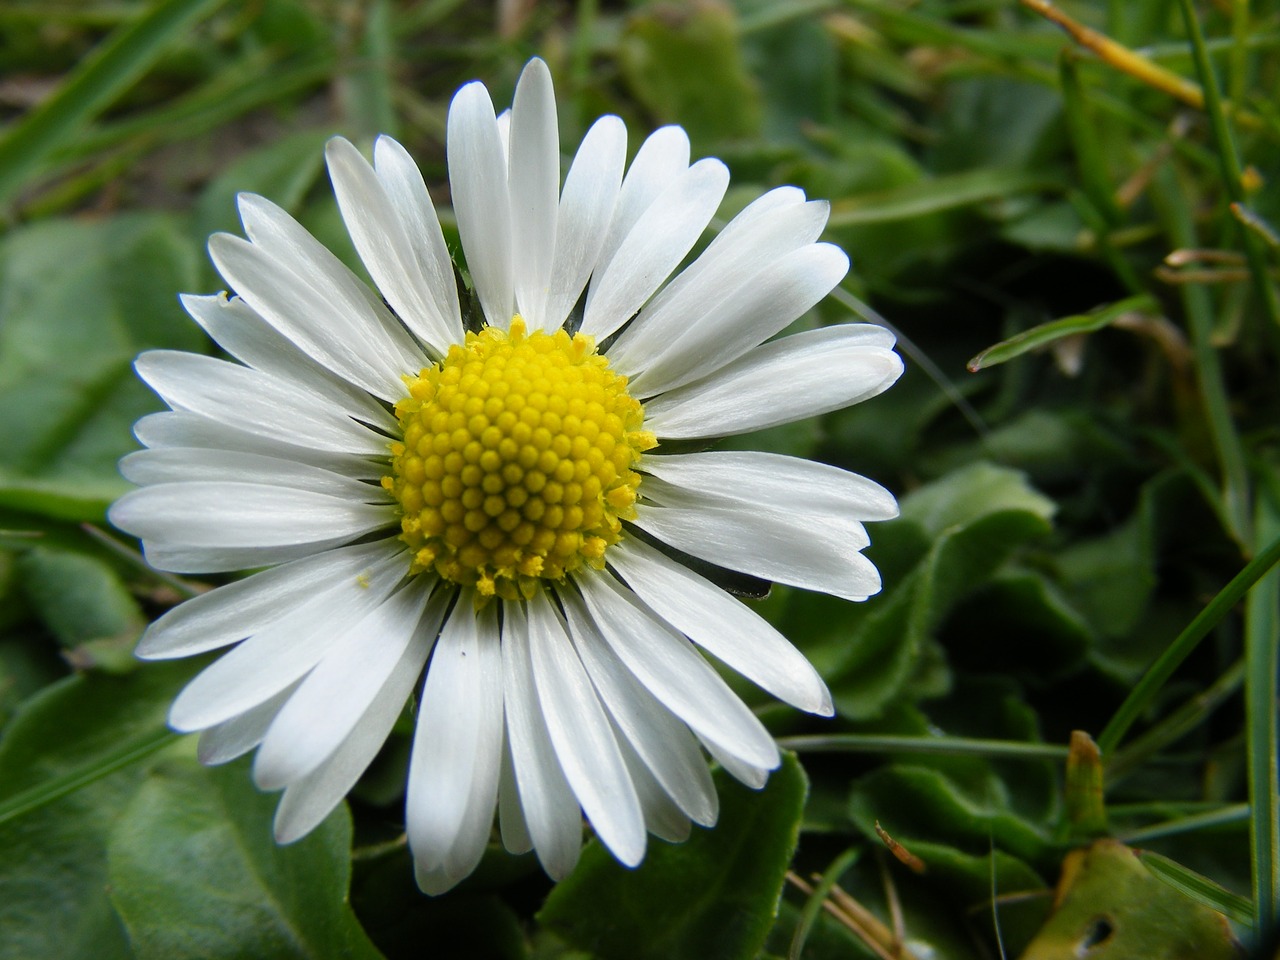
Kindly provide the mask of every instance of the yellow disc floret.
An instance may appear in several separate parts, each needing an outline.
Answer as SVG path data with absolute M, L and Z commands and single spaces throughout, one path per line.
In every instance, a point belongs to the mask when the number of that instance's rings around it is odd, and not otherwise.
M 541 579 L 559 580 L 585 562 L 600 568 L 607 547 L 621 539 L 621 519 L 632 519 L 640 475 L 633 469 L 642 452 L 656 444 L 653 435 L 642 430 L 643 407 L 626 392 L 627 379 L 611 370 L 606 358 L 596 353 L 593 339 L 582 334 L 528 332 L 517 314 L 507 334 L 492 326 L 452 347 L 443 361 L 406 380 L 409 395 L 395 405 L 404 441 L 392 445 L 392 475 L 382 479 L 402 507 L 401 538 L 412 550 L 411 574 L 431 570 L 447 580 L 476 587 L 481 597 L 531 598 Z

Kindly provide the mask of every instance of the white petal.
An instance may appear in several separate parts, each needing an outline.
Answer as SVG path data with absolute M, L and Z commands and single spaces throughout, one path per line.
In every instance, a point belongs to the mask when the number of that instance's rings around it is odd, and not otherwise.
M 390 137 L 380 136 L 375 143 L 374 153 L 375 172 L 403 225 L 425 277 L 428 291 L 435 303 L 438 315 L 445 319 L 448 342 L 461 342 L 463 337 L 454 268 L 435 209 L 420 171 L 404 147 Z
M 274 329 L 241 298 L 228 298 L 225 293 L 209 296 L 182 294 L 179 299 L 189 314 L 228 353 L 246 365 L 269 374 L 282 381 L 295 384 L 302 389 L 325 397 L 329 403 L 353 418 L 389 431 L 397 430 L 395 418 L 366 392 L 333 374 Z
M 647 690 L 600 637 L 599 631 L 580 607 L 569 605 L 568 610 L 575 647 L 599 695 L 618 727 L 665 790 L 689 817 L 706 826 L 714 823 L 718 814 L 718 799 L 703 756 L 688 728 Z
M 508 718 L 507 735 L 504 740 L 503 765 L 499 785 L 498 808 L 500 834 L 503 845 L 507 851 L 518 855 L 526 853 L 533 849 L 533 843 L 520 799 L 511 748 L 511 725 Z M 504 691 L 509 682 L 504 649 Z M 510 707 L 504 695 L 504 711 L 509 719 Z
M 507 165 L 491 100 L 484 86 L 476 81 L 461 88 L 452 101 L 447 120 L 447 159 L 457 224 L 468 267 L 488 323 L 504 330 L 508 328 L 513 312 L 513 258 Z
M 599 339 L 608 336 L 630 319 L 669 276 L 697 241 L 719 205 L 729 182 L 728 170 L 720 161 L 708 158 L 694 164 L 657 197 L 622 241 L 609 265 L 596 275 L 589 290 L 582 331 Z
M 357 502 L 385 502 L 391 496 L 379 486 L 312 465 L 245 452 L 199 448 L 166 447 L 139 451 L 126 455 L 119 463 L 120 472 L 125 478 L 138 485 L 203 481 L 218 481 L 260 484 L 277 484 L 281 487 L 340 497 Z M 366 475 L 371 480 L 377 477 L 378 471 L 370 469 Z
M 274 835 L 278 843 L 289 843 L 304 836 L 321 823 L 350 790 L 376 756 L 396 723 L 420 674 L 421 667 L 436 636 L 429 627 L 417 633 L 349 735 L 323 765 L 287 788 L 278 807 L 274 822 Z
M 264 702 L 310 671 L 341 636 L 373 608 L 382 603 L 405 574 L 404 558 L 393 554 L 371 565 L 358 577 L 343 577 L 319 588 L 308 603 L 296 607 L 288 617 L 271 622 L 201 672 L 179 694 L 170 709 L 169 724 L 179 731 L 195 731 L 219 724 Z
M 409 224 L 395 208 L 371 166 L 351 143 L 341 138 L 332 138 L 326 146 L 326 157 L 335 193 L 343 219 L 364 265 L 398 317 L 438 355 L 446 353 L 449 345 L 460 338 L 461 328 L 457 317 L 444 313 L 432 285 L 439 280 L 426 271 L 427 262 L 420 258 L 420 246 L 406 229 Z
M 615 546 L 610 553 L 610 562 L 635 593 L 670 624 L 733 669 L 776 696 L 804 710 L 828 716 L 834 712 L 829 692 L 816 670 L 787 639 L 751 609 L 695 573 L 669 559 L 633 537 Z
M 145 659 L 164 659 L 190 656 L 216 649 L 257 633 L 272 624 L 293 617 L 316 597 L 334 584 L 355 583 L 369 576 L 371 565 L 399 552 L 382 543 L 370 543 L 327 551 L 267 570 L 186 601 L 163 615 L 148 627 L 137 647 L 136 656 Z
M 496 122 L 499 140 L 501 145 L 504 169 L 509 168 L 510 156 L 510 142 L 511 110 L 507 109 L 497 115 Z
M 363 455 L 328 452 L 248 432 L 202 415 L 185 411 L 165 411 L 144 416 L 134 424 L 134 434 L 140 443 L 151 449 L 202 447 L 220 451 L 236 451 L 288 459 L 317 466 L 349 476 L 358 477 L 377 475 L 386 472 L 383 467 L 372 465 Z
M 774 767 L 764 768 L 758 767 L 743 761 L 708 738 L 702 738 L 704 745 L 720 765 L 733 777 L 752 789 L 761 789 L 766 784 L 770 771 Z
M 356 726 L 394 670 L 401 669 L 402 656 L 419 633 L 435 637 L 440 621 L 419 625 L 430 592 L 419 581 L 405 587 L 368 614 L 328 651 L 274 720 L 255 757 L 254 778 L 261 790 L 278 790 L 314 771 L 336 750 Z M 415 677 L 420 671 L 428 650 L 425 643 L 417 644 L 423 659 L 411 667 Z
M 529 624 L 524 603 L 504 604 L 503 647 L 504 697 L 508 738 L 524 822 L 539 859 L 549 876 L 557 880 L 567 875 L 578 860 L 581 844 L 581 817 L 578 803 L 564 774 L 549 735 L 538 699 L 529 658 Z
M 623 372 L 644 370 L 650 356 L 657 356 L 674 341 L 685 335 L 692 319 L 700 324 L 721 302 L 743 287 L 754 286 L 762 272 L 781 257 L 816 240 L 828 219 L 829 205 L 825 202 L 806 202 L 802 191 L 793 187 L 781 187 L 764 194 L 735 217 L 691 265 L 659 292 L 609 350 L 610 362 Z
M 897 502 L 891 493 L 874 481 L 836 467 L 800 458 L 756 451 L 713 451 L 692 454 L 651 456 L 642 461 L 643 470 L 667 483 L 719 499 L 739 500 L 754 504 L 765 503 L 800 513 L 870 520 L 886 520 L 898 516 Z
M 447 619 L 430 662 L 421 700 L 411 756 L 406 811 L 409 842 L 416 864 L 425 872 L 443 869 L 465 825 L 477 786 L 492 781 L 493 793 L 481 814 L 492 818 L 501 763 L 502 727 L 501 680 L 501 650 L 496 628 L 482 630 L 471 592 L 463 590 Z
M 622 863 L 634 867 L 644 856 L 646 836 L 642 812 L 607 718 L 600 705 L 589 678 L 564 628 L 544 592 L 539 592 L 528 602 L 530 658 L 539 701 L 555 751 L 569 784 L 600 839 Z
M 222 360 L 184 352 L 156 350 L 141 354 L 134 365 L 137 372 L 172 408 L 197 413 L 259 436 L 307 446 L 323 451 L 386 456 L 390 440 L 351 419 L 323 395 L 306 392 L 267 373 Z
M 515 299 L 517 310 L 526 320 L 531 330 L 546 327 L 544 307 L 547 298 L 557 237 L 557 218 L 560 183 L 560 156 L 556 106 L 550 71 L 542 59 L 532 58 L 525 67 L 516 86 L 511 113 L 511 145 L 508 174 L 511 208 L 512 247 L 519 255 L 513 257 Z
M 249 711 L 201 732 L 198 739 L 197 756 L 200 762 L 207 765 L 216 765 L 228 762 L 250 751 L 260 743 L 275 716 L 297 687 L 296 682 Z
M 613 216 L 626 156 L 626 126 L 617 116 L 605 116 L 596 121 L 585 136 L 566 178 L 560 202 L 556 240 L 548 300 L 544 310 L 543 330 L 560 327 L 578 301 L 599 257 L 602 243 Z
M 620 246 L 658 195 L 689 167 L 690 143 L 684 131 L 679 126 L 665 126 L 652 133 L 642 144 L 624 179 L 611 222 L 597 259 L 597 274 L 601 273 L 613 260 Z
M 503 686 L 499 628 L 496 603 L 478 612 L 479 642 L 476 668 L 480 682 L 481 722 L 471 784 L 458 832 L 444 860 L 444 869 L 456 882 L 469 875 L 479 863 L 486 849 L 494 820 L 505 738 L 502 694 Z
M 736 571 L 860 602 L 880 590 L 880 578 L 874 566 L 859 551 L 869 543 L 862 525 L 848 518 L 838 521 L 819 516 L 816 523 L 806 523 L 812 516 L 739 501 L 708 501 L 675 487 L 663 486 L 655 477 L 644 486 L 647 495 L 667 505 L 639 504 L 635 524 L 645 531 L 684 552 Z
M 442 867 L 431 869 L 425 868 L 420 860 L 415 860 L 414 865 L 415 880 L 421 891 L 429 896 L 436 896 L 444 893 L 456 886 L 461 878 L 455 878 L 446 870 Z
M 209 241 L 209 253 L 223 276 L 244 300 L 275 328 L 329 370 L 385 400 L 393 400 L 404 394 L 400 377 L 423 366 L 421 351 L 372 290 L 280 208 L 260 197 L 242 194 L 239 199 L 241 218 L 251 243 L 229 234 L 215 234 Z
M 687 839 L 691 831 L 691 821 L 662 787 L 625 738 L 619 736 L 618 741 L 629 774 L 635 787 L 642 810 L 647 831 L 668 842 L 679 843 Z
M 727 436 L 763 429 L 840 409 L 879 394 L 896 381 L 903 371 L 902 361 L 892 349 L 893 336 L 875 326 L 847 324 L 796 334 L 762 345 L 703 379 L 645 402 L 645 427 L 665 439 L 697 439 Z
M 129 492 L 112 506 L 108 518 L 118 528 L 142 539 L 149 562 L 158 568 L 186 573 L 216 572 L 290 560 L 346 542 L 394 523 L 397 515 L 393 504 L 369 505 L 330 495 L 256 484 L 218 482 L 162 483 Z
M 697 379 L 724 366 L 782 330 L 825 297 L 847 273 L 849 262 L 843 251 L 832 244 L 818 243 L 802 247 L 761 265 L 753 280 L 734 290 L 717 303 L 706 303 L 704 314 L 686 314 L 681 332 L 643 356 L 641 369 L 632 378 L 629 390 L 637 396 L 650 397 Z
M 658 620 L 609 574 L 592 572 L 575 578 L 582 591 L 585 611 L 574 597 L 565 596 L 565 607 L 575 619 L 575 638 L 591 643 L 591 631 L 580 630 L 582 622 L 589 617 L 599 635 L 633 674 L 651 693 L 702 737 L 711 737 L 749 763 L 772 768 L 779 762 L 776 747 L 767 730 L 688 641 Z

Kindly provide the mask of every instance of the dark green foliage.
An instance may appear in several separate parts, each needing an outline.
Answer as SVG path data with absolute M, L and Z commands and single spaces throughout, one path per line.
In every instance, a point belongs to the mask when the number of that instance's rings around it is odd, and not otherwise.
M 1205 112 L 1117 69 L 1117 53 L 1087 53 L 1024 5 L 950 0 L 699 0 L 695 3 L 470 4 L 457 1 L 22 2 L 0 9 L 0 195 L 0 914 L 0 960 L 427 956 L 509 960 L 787 957 L 805 899 L 798 887 L 852 848 L 855 861 L 837 883 L 893 936 L 899 909 L 906 950 L 944 960 L 1020 955 L 1045 921 L 1070 837 L 1060 759 L 1046 759 L 1078 729 L 1097 737 L 1174 639 L 1280 530 L 1280 325 L 1276 323 L 1280 157 L 1280 5 L 1195 3 L 1203 49 L 1175 3 L 1082 1 L 1056 6 L 1189 82 L 1221 88 Z M 115 470 L 138 417 L 160 407 L 129 366 L 145 348 L 214 351 L 175 297 L 223 288 L 202 250 L 211 230 L 239 231 L 235 194 L 258 191 L 284 207 L 359 271 L 322 169 L 324 140 L 395 132 L 419 161 L 434 199 L 447 206 L 443 120 L 458 85 L 480 77 L 503 109 L 523 61 L 536 52 L 555 73 L 565 155 L 599 113 L 627 119 L 632 153 L 653 125 L 685 124 L 696 156 L 722 156 L 734 173 L 721 221 L 766 189 L 789 182 L 833 203 L 827 238 L 848 250 L 853 269 L 838 292 L 796 324 L 804 328 L 883 315 L 898 331 L 908 373 L 889 393 L 851 409 L 723 444 L 817 458 L 870 476 L 900 496 L 901 517 L 868 528 L 884 591 L 860 605 L 780 587 L 756 606 L 811 658 L 832 688 L 837 717 L 811 719 L 730 678 L 775 733 L 800 749 L 758 794 L 717 773 L 722 822 L 675 847 L 653 839 L 644 864 L 629 872 L 592 843 L 576 872 L 558 886 L 494 841 L 475 875 L 444 898 L 419 893 L 401 835 L 411 712 L 350 800 L 310 837 L 285 849 L 270 840 L 275 796 L 257 793 L 244 762 L 210 772 L 195 764 L 192 743 L 163 733 L 167 705 L 199 664 L 137 664 L 130 653 L 142 628 L 196 586 L 157 578 L 119 537 L 106 546 L 92 529 L 127 486 Z M 1280 876 L 1274 814 L 1276 574 L 1219 619 L 1150 698 L 1103 766 L 1107 822 L 1120 840 L 1155 850 L 1123 906 L 1139 931 L 1194 900 L 1231 911 L 1239 937 L 1266 927 Z M 819 910 L 802 957 L 874 956 L 862 933 Z M 1078 947 L 1081 917 L 1066 910 L 1045 928 L 1050 945 Z M 885 851 L 876 823 L 925 865 L 918 875 Z M 444 205 L 444 236 L 458 254 L 457 232 Z M 88 69 L 111 44 L 107 70 Z

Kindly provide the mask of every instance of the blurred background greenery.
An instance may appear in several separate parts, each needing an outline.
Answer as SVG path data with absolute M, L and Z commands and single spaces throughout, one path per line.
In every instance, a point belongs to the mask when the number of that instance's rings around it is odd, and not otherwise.
M 1209 957 L 1229 954 L 1228 931 L 1271 955 L 1279 884 L 1275 687 L 1280 588 L 1270 568 L 1280 527 L 1277 256 L 1280 195 L 1280 7 L 1272 0 L 1025 0 L 701 0 L 648 3 L 524 0 L 6 0 L 0 4 L 0 736 L 0 958 L 597 957 Z M 180 310 L 175 294 L 222 289 L 202 249 L 210 231 L 236 230 L 235 193 L 269 195 L 359 270 L 323 173 L 324 140 L 396 135 L 419 161 L 438 204 L 448 205 L 443 129 L 450 95 L 464 81 L 483 78 L 501 106 L 531 54 L 552 65 L 567 147 L 603 112 L 624 117 L 634 146 L 656 125 L 682 123 L 697 155 L 723 157 L 735 179 L 718 224 L 767 187 L 790 182 L 833 202 L 828 236 L 853 258 L 851 276 L 802 326 L 862 319 L 893 325 L 909 368 L 882 398 L 799 426 L 734 442 L 826 460 L 875 478 L 902 496 L 902 518 L 871 529 L 885 592 L 860 606 L 777 587 L 760 608 L 818 664 L 836 696 L 836 720 L 809 719 L 738 687 L 797 756 L 757 795 L 722 780 L 723 824 L 675 848 L 655 840 L 642 868 L 624 872 L 596 847 L 555 890 L 532 861 L 493 850 L 474 877 L 440 900 L 417 893 L 400 832 L 408 718 L 344 807 L 308 840 L 281 850 L 269 840 L 273 798 L 256 793 L 243 764 L 208 772 L 162 724 L 169 700 L 196 666 L 137 665 L 130 652 L 146 622 L 200 586 L 148 572 L 130 543 L 105 528 L 104 508 L 126 488 L 114 465 L 133 446 L 131 423 L 159 405 L 129 369 L 142 348 L 214 349 Z M 1118 880 L 1102 845 L 1050 918 L 1063 857 L 1105 834 L 1148 851 L 1133 882 Z

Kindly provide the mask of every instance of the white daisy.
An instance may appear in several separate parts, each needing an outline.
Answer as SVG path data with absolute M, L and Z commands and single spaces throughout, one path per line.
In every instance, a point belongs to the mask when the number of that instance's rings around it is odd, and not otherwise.
M 468 875 L 483 855 L 497 808 L 503 844 L 513 852 L 534 851 L 551 877 L 564 877 L 579 858 L 582 814 L 621 863 L 639 864 L 649 832 L 674 841 L 717 819 L 717 800 L 703 750 L 753 788 L 780 762 L 773 739 L 697 648 L 799 709 L 830 715 L 832 702 L 820 676 L 793 646 L 753 610 L 671 556 L 674 551 L 753 576 L 860 601 L 880 589 L 862 522 L 895 516 L 895 498 L 871 480 L 819 463 L 757 452 L 670 453 L 669 441 L 707 441 L 821 414 L 879 394 L 902 372 L 889 332 L 852 323 L 770 340 L 822 299 L 847 273 L 845 253 L 819 240 L 829 209 L 791 186 L 770 191 L 736 216 L 689 266 L 672 277 L 721 204 L 729 173 L 715 158 L 691 163 L 685 132 L 668 126 L 648 137 L 625 173 L 625 126 L 610 115 L 591 126 L 561 186 L 556 110 L 549 69 L 536 58 L 522 72 L 511 111 L 497 118 L 484 85 L 463 86 L 450 107 L 446 142 L 454 211 L 479 311 L 460 303 L 453 265 L 421 174 L 399 143 L 379 138 L 371 166 L 347 140 L 331 140 L 326 157 L 342 214 L 376 293 L 276 205 L 247 194 L 238 203 L 247 239 L 220 233 L 209 240 L 210 255 L 237 296 L 183 297 L 186 310 L 239 363 L 167 350 L 141 355 L 135 367 L 171 408 L 136 424 L 144 449 L 122 460 L 122 473 L 140 486 L 112 507 L 111 522 L 141 539 L 155 568 L 197 574 L 269 567 L 169 611 L 141 639 L 139 657 L 170 659 L 233 646 L 180 693 L 169 716 L 175 730 L 200 732 L 201 759 L 221 763 L 257 747 L 254 775 L 262 789 L 284 790 L 274 825 L 280 843 L 303 837 L 337 805 L 375 756 L 421 679 L 406 799 L 407 834 L 421 888 L 440 893 Z

